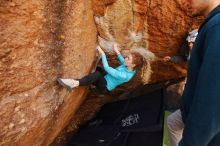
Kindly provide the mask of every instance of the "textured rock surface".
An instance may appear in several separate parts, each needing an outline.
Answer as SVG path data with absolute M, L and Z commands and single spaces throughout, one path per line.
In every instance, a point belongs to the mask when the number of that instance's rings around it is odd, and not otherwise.
M 111 48 L 113 42 L 116 42 L 124 54 L 127 54 L 128 50 L 136 50 L 139 48 L 143 48 L 153 53 L 155 57 L 153 62 L 151 59 L 146 59 L 147 65 L 145 69 L 146 73 L 144 78 L 141 76 L 137 77 L 127 84 L 122 85 L 116 90 L 114 99 L 118 97 L 116 93 L 121 93 L 134 86 L 141 81 L 149 83 L 159 82 L 165 80 L 178 78 L 186 75 L 186 64 L 175 65 L 171 63 L 166 63 L 161 59 L 165 56 L 170 55 L 170 56 L 174 55 L 178 52 L 181 45 L 185 39 L 187 32 L 195 28 L 197 28 L 204 18 L 202 17 L 196 18 L 192 18 L 189 12 L 186 11 L 186 7 L 178 0 L 172 0 L 170 1 L 162 0 L 93 0 L 93 8 L 95 16 L 95 20 L 98 32 L 98 42 L 106 51 L 111 65 L 116 66 L 118 65 L 118 61 Z M 82 107 L 80 108 L 79 112 L 81 116 L 74 117 L 70 126 L 66 128 L 53 144 L 59 146 L 63 145 L 68 140 L 70 131 L 75 131 L 78 125 L 80 124 L 75 121 L 86 121 L 101 107 L 98 105 L 105 103 L 108 99 L 100 103 L 100 99 L 96 97 L 91 100 L 92 94 L 82 106 L 86 106 L 87 110 Z M 171 86 L 167 90 L 167 108 L 173 108 L 178 106 L 180 97 L 182 93 L 184 82 Z M 68 135 L 66 138 L 63 134 Z M 88 104 L 93 106 L 91 108 Z
M 65 127 L 85 97 L 86 92 L 86 88 L 78 88 L 73 93 L 58 87 L 55 80 L 57 76 L 72 77 L 78 78 L 83 76 L 91 70 L 95 55 L 96 33 L 96 29 L 93 18 L 93 13 L 91 5 L 91 1 L 83 0 L 72 1 L 70 0 L 54 0 L 50 1 L 42 0 L 38 1 L 32 0 L 16 0 L 12 1 L 2 0 L 0 8 L 0 47 L 0 83 L 1 81 L 0 90 L 0 145 L 18 145 L 22 146 L 41 145 L 48 145 L 57 136 L 61 129 Z
M 147 0 L 119 0 L 115 1 L 107 0 L 106 1 L 94 0 L 93 4 L 94 4 L 95 19 L 99 35 L 98 37 L 99 43 L 110 55 L 113 51 L 110 47 L 113 41 L 114 42 L 118 43 L 122 51 L 126 53 L 126 50 L 135 50 L 138 48 L 143 48 L 151 52 L 155 55 L 155 60 L 154 62 L 147 60 L 148 66 L 144 68 L 145 74 L 142 78 L 144 81 L 144 83 L 155 82 L 162 80 L 183 76 L 186 74 L 186 70 L 185 65 L 174 65 L 170 63 L 164 63 L 161 59 L 165 56 L 169 55 L 173 55 L 177 53 L 185 36 L 186 36 L 187 32 L 196 27 L 201 23 L 202 19 L 192 19 L 190 15 L 186 11 L 184 5 L 178 0 L 173 0 L 169 1 L 163 0 Z
M 177 65 L 170 63 L 163 63 L 162 58 L 167 55 L 173 55 L 177 53 L 187 31 L 197 27 L 201 22 L 203 18 L 193 18 L 183 10 L 186 8 L 180 3 L 180 0 L 101 0 L 41 0 L 37 1 L 33 0 L 15 0 L 9 1 L 5 0 L 1 0 L 0 11 L 0 83 L 0 145 L 17 145 L 21 146 L 28 145 L 49 145 L 73 117 L 73 125 L 79 125 L 80 113 L 78 118 L 74 116 L 77 110 L 85 98 L 87 89 L 82 87 L 78 88 L 71 92 L 57 86 L 55 79 L 60 76 L 65 77 L 69 77 L 80 78 L 87 74 L 91 71 L 95 57 L 95 49 L 97 38 L 99 44 L 104 48 L 107 53 L 111 65 L 115 66 L 117 61 L 116 56 L 112 54 L 111 46 L 113 42 L 118 43 L 119 47 L 125 55 L 131 50 L 135 50 L 145 54 L 145 67 L 137 77 L 128 84 L 123 85 L 118 89 L 119 93 L 125 91 L 141 81 L 145 83 L 150 83 L 185 76 L 186 72 L 186 68 L 185 64 Z M 98 103 L 99 98 L 95 98 L 98 100 L 91 100 L 88 109 L 97 109 L 110 98 Z M 79 112 L 85 113 L 85 119 L 90 118 L 92 113 L 88 112 L 87 108 Z

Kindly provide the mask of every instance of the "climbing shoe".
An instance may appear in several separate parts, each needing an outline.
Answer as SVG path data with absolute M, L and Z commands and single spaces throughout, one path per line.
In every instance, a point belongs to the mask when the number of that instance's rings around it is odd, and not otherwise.
M 67 79 L 57 78 L 58 83 L 64 87 L 65 87 L 70 90 L 74 88 L 79 86 L 79 81 L 72 79 Z

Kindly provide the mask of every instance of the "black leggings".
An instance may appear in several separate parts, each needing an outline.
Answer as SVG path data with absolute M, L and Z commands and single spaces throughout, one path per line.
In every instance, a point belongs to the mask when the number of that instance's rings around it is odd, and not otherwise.
M 90 74 L 86 76 L 81 79 L 79 79 L 79 85 L 81 86 L 85 86 L 93 84 L 97 87 L 103 91 L 108 91 L 106 87 L 107 83 L 104 77 L 106 74 L 106 73 L 102 68 L 98 67 L 95 72 Z

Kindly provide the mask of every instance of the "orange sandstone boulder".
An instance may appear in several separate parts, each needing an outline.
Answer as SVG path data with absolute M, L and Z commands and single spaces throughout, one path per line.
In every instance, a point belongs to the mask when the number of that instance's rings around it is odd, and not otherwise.
M 95 49 L 97 42 L 105 50 L 108 57 L 109 63 L 113 66 L 117 66 L 117 59 L 112 50 L 112 44 L 117 43 L 124 56 L 130 51 L 136 51 L 143 55 L 145 59 L 145 64 L 138 74 L 136 78 L 129 83 L 119 87 L 115 92 L 119 91 L 121 93 L 142 83 L 146 84 L 184 76 L 186 75 L 186 68 L 185 64 L 177 65 L 163 62 L 162 57 L 169 55 L 173 55 L 177 53 L 188 31 L 199 26 L 203 18 L 193 18 L 186 12 L 184 7 L 179 0 L 156 0 L 152 1 L 148 0 L 54 0 L 51 1 L 47 0 L 11 0 L 13 1 L 2 0 L 0 7 L 0 83 L 0 146 L 12 145 L 23 146 L 41 145 L 46 146 L 51 144 L 63 128 L 67 126 L 71 118 L 75 119 L 74 115 L 86 97 L 87 87 L 80 87 L 71 92 L 58 86 L 56 82 L 57 77 L 65 77 L 80 78 L 86 75 L 94 68 L 95 54 Z M 96 109 L 105 102 L 94 102 L 94 104 L 87 104 Z M 88 118 L 91 113 L 87 112 Z
M 79 78 L 89 73 L 92 67 L 95 56 L 96 37 L 97 33 L 93 18 L 93 11 L 91 5 L 91 1 L 83 1 L 79 0 L 75 1 L 51 0 L 53 1 L 39 0 L 15 0 L 11 1 L 3 0 L 0 6 L 0 35 L 0 104 L 0 146 L 6 146 L 11 145 L 24 146 L 49 145 L 59 133 L 67 124 L 84 99 L 88 89 L 82 87 L 71 92 L 58 86 L 55 79 L 60 76 L 65 77 L 72 77 Z

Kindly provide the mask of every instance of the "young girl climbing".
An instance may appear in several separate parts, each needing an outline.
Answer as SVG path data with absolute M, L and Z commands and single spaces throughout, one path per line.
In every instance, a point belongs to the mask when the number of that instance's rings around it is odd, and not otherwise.
M 136 73 L 136 68 L 142 66 L 143 62 L 143 59 L 141 55 L 137 53 L 131 52 L 129 56 L 124 59 L 120 52 L 119 51 L 116 44 L 113 45 L 113 50 L 117 53 L 120 64 L 117 68 L 113 68 L 109 66 L 106 56 L 103 50 L 98 46 L 97 48 L 100 54 L 101 54 L 103 67 L 105 69 L 99 68 L 97 68 L 95 72 L 88 75 L 80 79 L 68 79 L 58 78 L 57 81 L 63 86 L 69 89 L 72 89 L 79 86 L 85 86 L 93 84 L 101 90 L 105 92 L 109 92 L 116 88 L 118 86 L 124 83 L 129 81 L 133 78 Z

